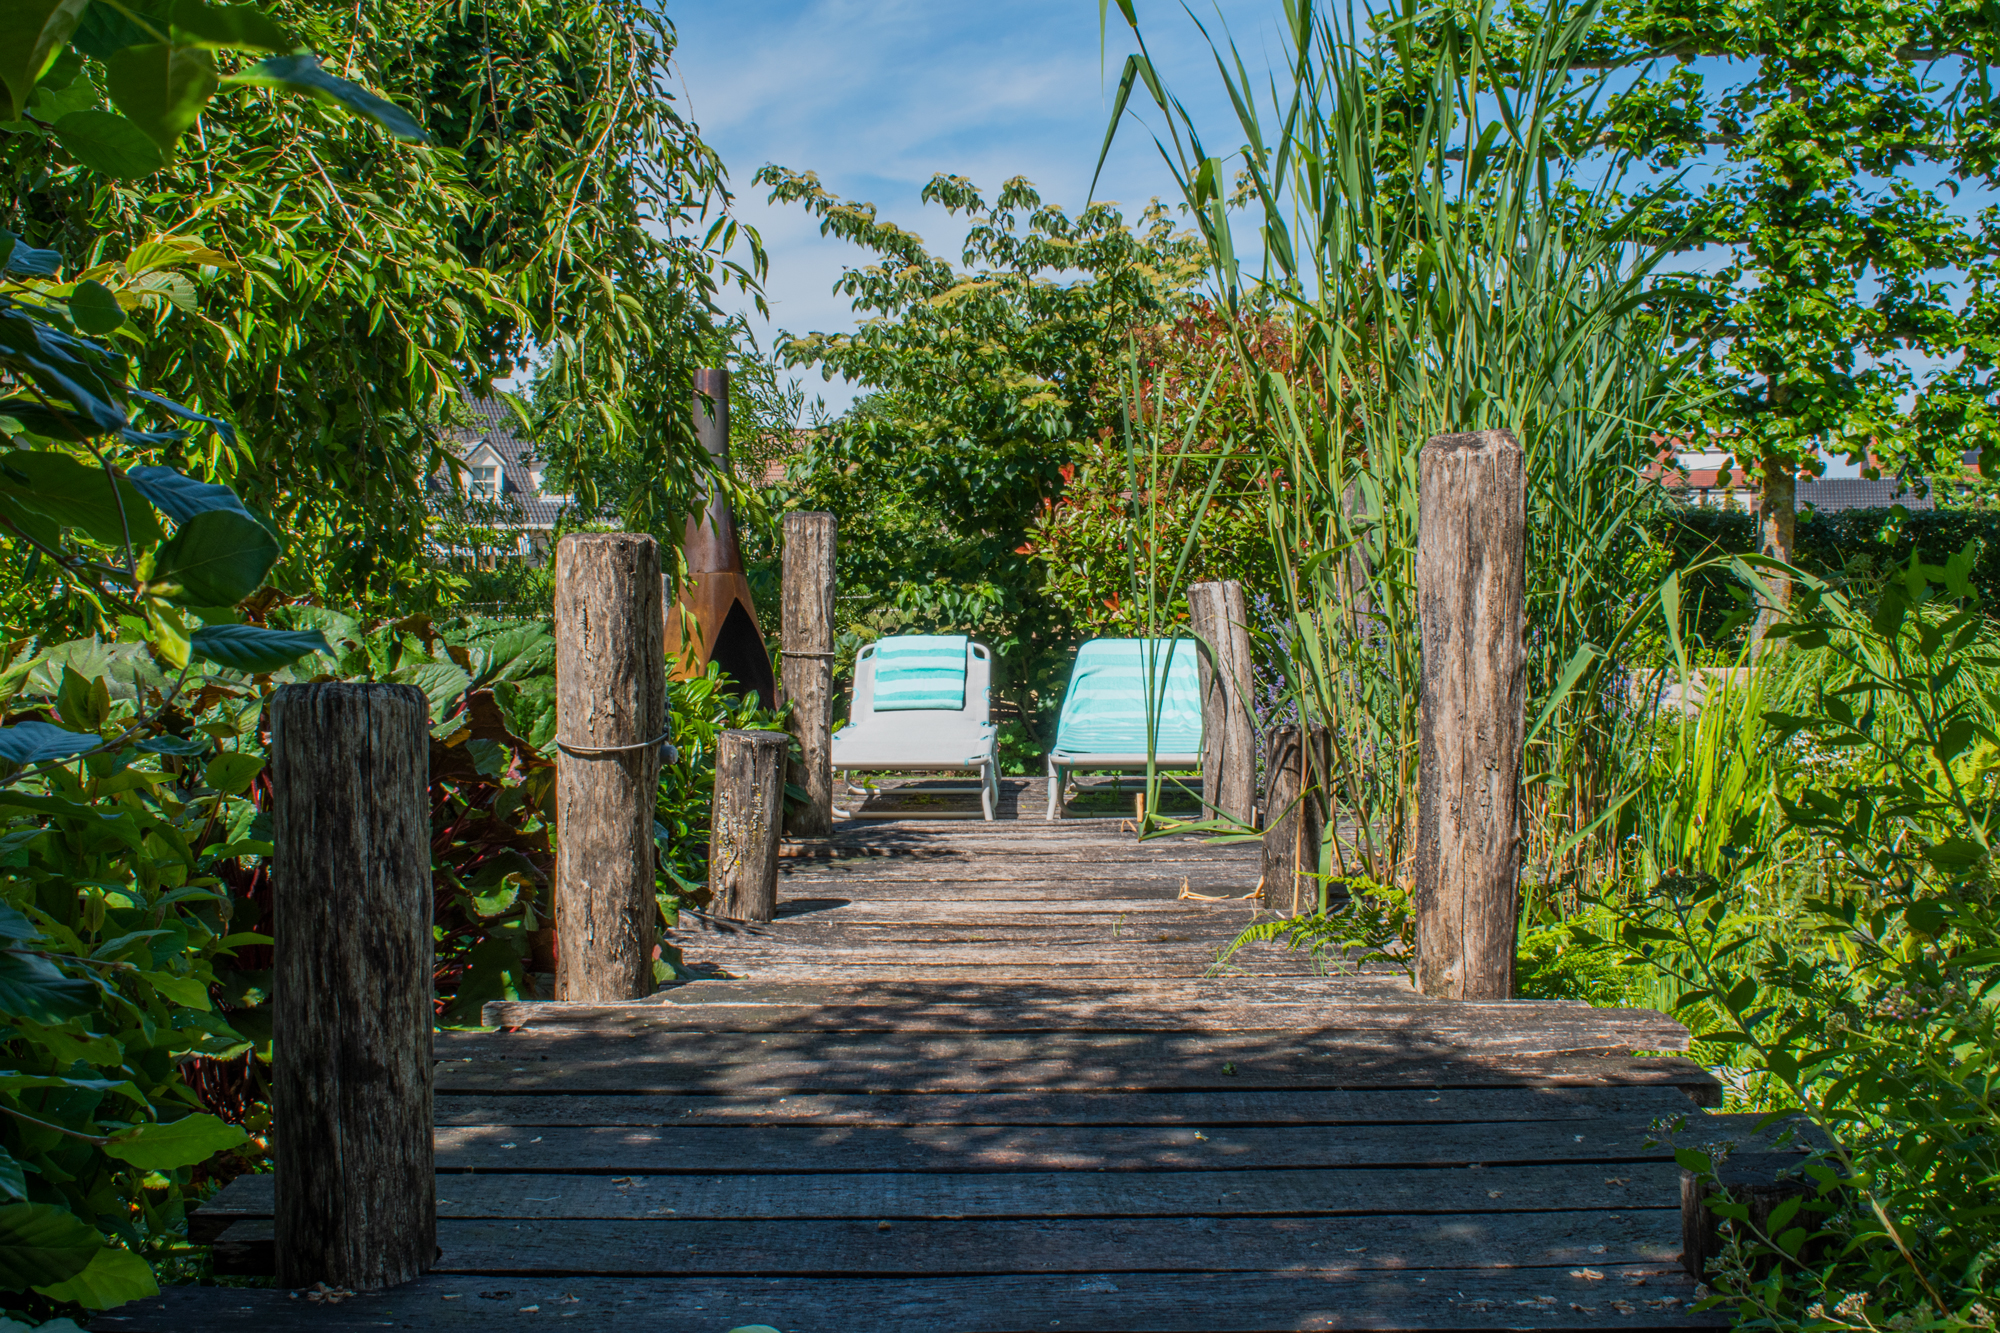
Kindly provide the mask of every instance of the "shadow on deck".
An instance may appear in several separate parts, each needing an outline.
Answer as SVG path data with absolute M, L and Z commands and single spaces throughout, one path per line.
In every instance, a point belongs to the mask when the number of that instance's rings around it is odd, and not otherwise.
M 628 1005 L 491 1004 L 492 1031 L 438 1035 L 439 1256 L 435 1273 L 402 1289 L 318 1305 L 268 1290 L 179 1288 L 100 1318 L 98 1329 L 487 1328 L 580 1317 L 593 1326 L 710 1333 L 761 1323 L 792 1333 L 938 1333 L 943 1330 L 1648 1329 L 1721 1325 L 1690 1310 L 1695 1285 L 1681 1270 L 1679 1145 L 1750 1141 L 1748 1118 L 1711 1115 L 1717 1083 L 1685 1058 L 1686 1031 L 1658 1014 L 1561 1003 L 1451 1004 L 1425 999 L 1395 973 L 1330 974 L 1307 956 L 1258 945 L 1216 970 L 1216 955 L 1256 915 L 1256 849 L 1174 840 L 1139 844 L 1113 821 L 1039 822 L 1039 790 L 1023 782 L 1010 792 L 1017 820 L 993 824 L 856 821 L 788 859 L 779 918 L 767 927 L 685 918 L 673 942 L 707 976 Z M 238 1179 L 195 1216 L 222 1272 L 270 1272 L 272 1179 Z

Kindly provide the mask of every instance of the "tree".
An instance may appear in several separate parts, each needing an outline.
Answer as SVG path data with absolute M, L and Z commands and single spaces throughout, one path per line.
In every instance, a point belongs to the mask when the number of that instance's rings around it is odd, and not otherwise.
M 1063 469 L 1077 461 L 1080 446 L 1117 422 L 1118 399 L 1099 390 L 1117 378 L 1131 331 L 1164 320 L 1182 307 L 1202 266 L 1196 246 L 1155 204 L 1131 228 L 1114 206 L 1096 203 L 1074 217 L 1048 205 L 1023 178 L 1007 181 L 990 205 L 965 178 L 939 174 L 921 196 L 973 221 L 959 267 L 926 251 L 919 236 L 877 218 L 874 206 L 835 198 L 812 176 L 772 165 L 757 175 L 776 201 L 799 203 L 821 219 L 821 229 L 875 252 L 882 262 L 846 271 L 836 286 L 867 319 L 855 334 L 787 336 L 778 347 L 785 359 L 868 385 L 873 392 L 816 436 L 788 488 L 793 506 L 833 510 L 841 521 L 841 589 L 874 612 L 874 627 L 952 630 L 983 634 L 1002 657 L 1028 738 L 1036 733 L 1036 698 L 1046 696 L 1070 639 L 1066 622 L 1043 594 L 1045 572 L 1030 546 L 1031 532 L 1063 487 Z
M 0 177 L 8 185 L 7 225 L 31 241 L 75 256 L 135 252 L 160 239 L 199 245 L 201 268 L 155 276 L 114 336 L 136 356 L 140 383 L 241 424 L 237 444 L 151 442 L 141 454 L 235 486 L 249 504 L 300 537 L 276 577 L 286 589 L 340 604 L 418 609 L 451 593 L 426 550 L 425 480 L 451 462 L 440 441 L 459 403 L 536 360 L 541 442 L 551 473 L 590 513 L 606 507 L 672 541 L 705 464 L 686 416 L 656 405 L 687 400 L 696 349 L 714 335 L 719 284 L 755 285 L 762 252 L 730 219 L 723 166 L 663 87 L 674 40 L 671 24 L 641 0 L 490 0 L 478 6 L 291 0 L 259 18 L 267 51 L 309 47 L 391 100 L 369 97 L 402 136 L 430 146 L 399 153 L 383 131 L 307 98 L 274 102 L 254 92 L 273 64 L 320 93 L 335 83 L 313 58 L 278 54 L 254 67 L 195 30 L 251 11 L 186 3 L 54 4 L 28 6 L 75 22 L 73 42 L 19 89 L 17 118 L 0 125 Z M 205 151 L 183 160 L 120 127 L 142 94 L 130 71 L 147 61 L 164 62 Z
M 1993 401 L 1996 309 L 1987 263 L 1995 243 L 1993 215 L 1971 217 L 1955 203 L 1962 189 L 1991 188 L 1996 165 L 1996 95 L 1984 71 L 2000 47 L 2000 36 L 1985 10 L 1948 0 L 1791 0 L 1720 4 L 1699 0 L 1641 0 L 1604 14 L 1605 65 L 1640 71 L 1617 99 L 1621 139 L 1658 170 L 1691 170 L 1695 183 L 1661 201 L 1656 234 L 1678 250 L 1722 260 L 1684 282 L 1714 395 L 1692 425 L 1760 479 L 1763 552 L 1790 562 L 1794 553 L 1794 480 L 1827 452 L 1916 476 L 1957 473 L 1964 453 L 1983 453 L 1999 442 Z M 1920 168 L 1937 174 L 1934 186 L 1914 177 Z

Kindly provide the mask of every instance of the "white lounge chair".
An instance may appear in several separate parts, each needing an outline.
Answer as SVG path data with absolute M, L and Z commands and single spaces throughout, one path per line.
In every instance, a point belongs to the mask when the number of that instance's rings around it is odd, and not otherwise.
M 1155 770 L 1200 770 L 1202 734 L 1196 643 L 1190 639 L 1095 639 L 1081 646 L 1063 700 L 1055 746 L 1048 755 L 1048 820 L 1060 818 L 1064 792 L 1072 773 L 1079 771 L 1145 770 L 1150 762 Z
M 962 636 L 891 636 L 863 647 L 857 657 L 850 721 L 832 736 L 832 767 L 838 774 L 860 771 L 977 773 L 977 783 L 927 787 L 926 791 L 980 792 L 984 820 L 993 821 L 998 798 L 997 729 L 990 720 L 991 650 Z

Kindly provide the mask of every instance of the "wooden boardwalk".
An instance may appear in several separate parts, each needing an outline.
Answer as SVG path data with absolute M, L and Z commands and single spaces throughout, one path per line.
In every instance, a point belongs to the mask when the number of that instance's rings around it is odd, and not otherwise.
M 835 839 L 790 858 L 771 927 L 698 923 L 678 934 L 688 962 L 713 976 L 628 1007 L 490 1006 L 501 1032 L 440 1034 L 436 1109 L 440 1256 L 434 1273 L 405 1288 L 328 1303 L 260 1289 L 178 1288 L 99 1318 L 96 1329 L 513 1328 L 578 1318 L 581 1327 L 713 1333 L 759 1323 L 791 1333 L 998 1333 L 1023 1330 L 1636 1329 L 1714 1326 L 1680 1267 L 1679 1174 L 1672 1145 L 1745 1138 L 1744 1118 L 1707 1115 L 1717 1084 L 1684 1058 L 1685 1030 L 1655 1014 L 1546 1003 L 1483 1005 L 1428 1002 L 1395 975 L 1323 976 L 1306 956 L 1259 945 L 1209 977 L 1217 950 L 1252 918 L 1255 849 L 1136 841 L 1113 820 L 845 825 Z M 269 1176 L 236 1180 L 196 1215 L 223 1271 L 270 1272 Z

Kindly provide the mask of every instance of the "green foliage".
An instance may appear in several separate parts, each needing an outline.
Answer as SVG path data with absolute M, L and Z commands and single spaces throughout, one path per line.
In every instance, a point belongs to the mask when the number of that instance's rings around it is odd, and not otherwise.
M 1544 6 L 1525 45 L 1486 10 L 1455 27 L 1444 7 L 1410 5 L 1363 20 L 1304 4 L 1288 8 L 1284 69 L 1267 89 L 1218 48 L 1218 67 L 1238 119 L 1229 139 L 1261 146 L 1228 163 L 1206 151 L 1200 127 L 1161 83 L 1141 40 L 1120 84 L 1113 133 L 1134 89 L 1143 88 L 1171 127 L 1161 147 L 1200 226 L 1256 429 L 1225 434 L 1248 474 L 1272 479 L 1259 491 L 1268 544 L 1279 567 L 1283 709 L 1328 727 L 1343 829 L 1331 870 L 1395 883 L 1414 847 L 1415 744 L 1421 686 L 1415 576 L 1418 449 L 1430 436 L 1505 427 L 1522 443 L 1526 468 L 1530 847 L 1537 862 L 1561 862 L 1600 801 L 1613 722 L 1602 692 L 1576 686 L 1609 664 L 1630 609 L 1629 563 L 1641 545 L 1637 520 L 1658 498 L 1640 471 L 1654 453 L 1651 425 L 1685 412 L 1693 386 L 1670 352 L 1669 308 L 1652 297 L 1659 254 L 1631 246 L 1648 210 L 1620 197 L 1627 157 L 1584 167 L 1571 142 L 1597 143 L 1613 126 L 1576 75 L 1592 54 L 1593 7 Z M 1262 235 L 1260 270 L 1237 250 L 1239 200 Z M 1279 356 L 1256 340 L 1268 317 L 1284 330 Z M 1133 396 L 1154 455 L 1170 448 Z
M 2000 100 L 1983 72 L 1997 51 L 1990 18 L 1957 2 L 1854 5 L 1845 0 L 1717 5 L 1691 0 L 1648 0 L 1605 9 L 1598 60 L 1637 75 L 1611 98 L 1616 135 L 1653 168 L 1694 171 L 1658 200 L 1650 227 L 1659 242 L 1682 253 L 1702 252 L 1702 274 L 1685 280 L 1706 377 L 1722 392 L 1687 423 L 1743 462 L 1810 463 L 1820 447 L 1861 460 L 1871 451 L 1898 471 L 1958 470 L 1960 452 L 1994 445 L 1993 298 L 1987 264 L 1993 221 L 1956 204 L 1960 189 L 1990 185 L 1996 162 L 1991 129 Z
M 1611 968 L 1687 1019 L 1703 1051 L 1736 1067 L 1736 1096 L 1758 1109 L 1802 1108 L 1832 1136 L 1837 1150 L 1808 1173 L 1837 1188 L 1755 1232 L 1738 1209 L 1716 1296 L 1744 1326 L 1830 1329 L 1989 1327 L 1982 1301 L 2000 1244 L 1990 1192 L 2000 1168 L 2000 1031 L 1995 1028 L 2000 949 L 1990 849 L 2000 811 L 2000 659 L 1973 580 L 1973 545 L 1940 566 L 1913 558 L 1868 597 L 1856 598 L 1794 571 L 1801 592 L 1790 616 L 1770 632 L 1785 648 L 1758 669 L 1759 684 L 1711 699 L 1700 722 L 1659 725 L 1700 732 L 1714 709 L 1718 742 L 1687 753 L 1663 749 L 1633 775 L 1634 837 L 1653 850 L 1608 889 L 1592 918 L 1572 924 L 1567 945 L 1579 975 Z M 1686 816 L 1695 813 L 1727 839 L 1685 840 Z M 1748 764 L 1771 777 L 1754 783 L 1707 782 Z M 1748 717 L 1766 701 L 1761 726 Z
M 882 262 L 846 271 L 837 286 L 868 319 L 854 335 L 790 337 L 779 348 L 786 360 L 868 384 L 875 391 L 815 436 L 789 470 L 782 500 L 789 507 L 834 512 L 840 523 L 839 585 L 846 612 L 840 656 L 884 632 L 974 633 L 995 649 L 1007 676 L 998 685 L 1030 739 L 1036 739 L 1064 677 L 1076 629 L 1044 593 L 1046 567 L 1030 542 L 1081 450 L 1117 426 L 1118 401 L 1101 387 L 1117 380 L 1130 331 L 1165 318 L 1182 305 L 1199 269 L 1198 252 L 1155 205 L 1133 227 L 1110 205 L 1093 205 L 1073 218 L 1042 200 L 1024 179 L 1009 180 L 990 204 L 965 178 L 939 175 L 922 196 L 972 221 L 959 267 L 926 251 L 918 237 L 876 217 L 874 207 L 828 196 L 814 176 L 769 166 L 758 174 L 776 201 L 799 203 L 821 219 L 822 230 L 871 250 Z
M 1096 390 L 1106 416 L 1125 415 L 1128 395 L 1137 397 L 1149 431 L 1137 435 L 1125 427 L 1081 443 L 1076 465 L 1064 468 L 1065 490 L 1045 510 L 1032 533 L 1032 553 L 1046 568 L 1045 595 L 1079 635 L 1150 636 L 1188 621 L 1185 586 L 1197 580 L 1236 579 L 1251 600 L 1280 598 L 1280 583 L 1264 520 L 1262 487 L 1244 463 L 1252 451 L 1233 437 L 1257 430 L 1248 397 L 1251 387 L 1234 359 L 1227 322 L 1211 301 L 1195 300 L 1173 321 L 1133 329 L 1128 352 Z M 1267 319 L 1251 332 L 1250 339 L 1266 359 L 1284 356 L 1286 330 Z M 1155 591 L 1140 571 L 1170 570 L 1179 564 L 1181 576 Z M 1139 447 L 1147 432 L 1165 446 L 1154 455 Z
M 112 338 L 144 384 L 240 426 L 241 436 L 127 439 L 132 458 L 228 485 L 295 539 L 275 581 L 324 602 L 401 613 L 453 600 L 457 579 L 428 554 L 426 480 L 452 464 L 439 442 L 459 405 L 538 355 L 537 435 L 550 475 L 590 513 L 609 512 L 672 543 L 704 462 L 685 414 L 655 410 L 689 395 L 689 369 L 716 334 L 715 294 L 724 281 L 754 286 L 762 252 L 728 217 L 723 168 L 665 91 L 674 31 L 656 8 L 630 0 L 516 0 L 478 6 L 285 0 L 269 12 L 181 0 L 120 4 L 58 5 L 52 60 L 7 76 L 19 107 L 0 126 L 0 177 L 8 186 L 7 226 L 79 258 L 79 323 Z M 91 629 L 88 609 L 58 602 L 35 624 L 54 633 Z M 107 291 L 124 315 L 108 330 Z

